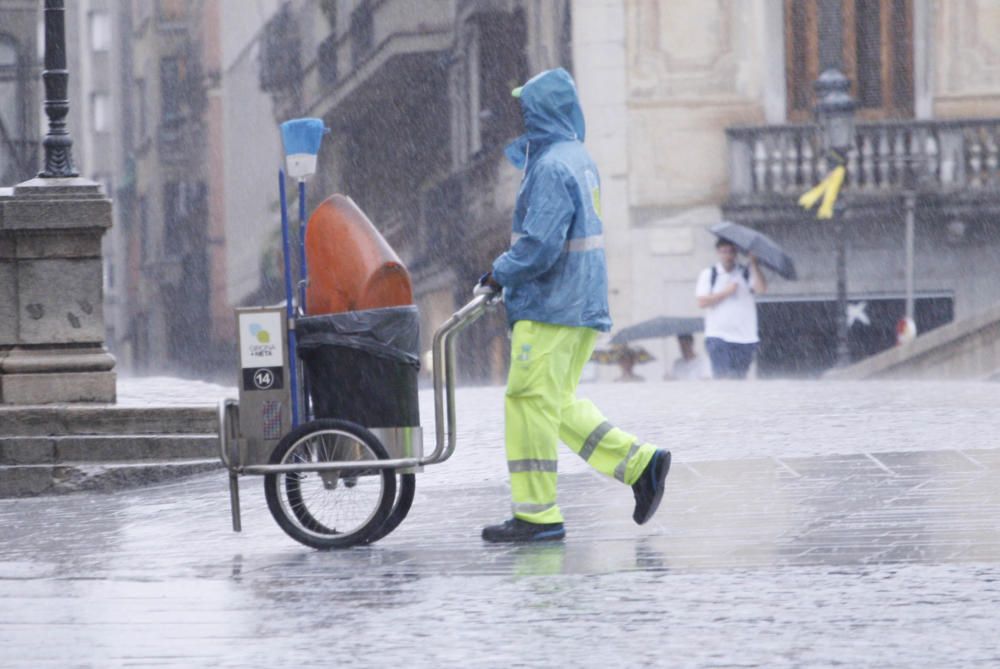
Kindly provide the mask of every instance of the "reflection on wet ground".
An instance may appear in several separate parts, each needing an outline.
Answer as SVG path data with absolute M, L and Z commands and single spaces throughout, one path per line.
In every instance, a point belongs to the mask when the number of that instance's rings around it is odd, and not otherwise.
M 446 467 L 419 482 L 411 515 L 396 532 L 373 547 L 325 554 L 300 547 L 282 534 L 267 513 L 259 478 L 244 480 L 244 534 L 230 532 L 225 478 L 219 474 L 130 493 L 0 501 L 0 666 L 66 667 L 145 666 L 377 666 L 404 662 L 412 666 L 811 666 L 997 666 L 1000 662 L 1000 490 L 1000 450 L 975 449 L 677 462 L 659 515 L 645 528 L 632 525 L 630 491 L 593 473 L 570 473 L 561 478 L 561 500 L 568 526 L 567 541 L 558 545 L 490 546 L 478 540 L 479 527 L 506 516 L 506 490 L 499 477 L 477 483 Z

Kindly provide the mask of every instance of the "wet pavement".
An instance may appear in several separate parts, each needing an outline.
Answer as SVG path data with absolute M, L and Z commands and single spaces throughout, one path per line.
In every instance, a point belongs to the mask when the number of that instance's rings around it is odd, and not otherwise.
M 1000 385 L 759 382 L 743 383 L 596 385 L 584 388 L 615 421 L 673 449 L 675 462 L 660 513 L 642 529 L 632 524 L 629 489 L 590 471 L 568 451 L 561 460 L 560 501 L 568 522 L 565 544 L 512 547 L 484 545 L 477 536 L 480 526 L 508 515 L 499 425 L 501 389 L 472 388 L 459 391 L 459 450 L 454 459 L 420 474 L 411 515 L 393 534 L 369 548 L 323 553 L 301 547 L 282 534 L 266 510 L 260 478 L 243 480 L 243 534 L 230 532 L 226 479 L 221 472 L 140 491 L 0 501 L 0 667 L 216 666 L 406 666 L 1000 667 L 1000 450 L 995 440 Z

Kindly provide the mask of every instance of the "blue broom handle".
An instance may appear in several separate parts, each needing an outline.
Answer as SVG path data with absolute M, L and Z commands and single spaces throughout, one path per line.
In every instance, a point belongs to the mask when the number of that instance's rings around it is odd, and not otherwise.
M 299 310 L 304 316 L 307 302 L 308 265 L 307 265 L 305 241 L 307 224 L 306 213 L 306 196 L 305 179 L 300 179 L 298 183 L 299 213 L 299 249 L 300 253 L 299 276 L 300 297 Z M 310 395 L 309 378 L 303 374 L 302 385 L 303 412 L 305 420 L 312 420 L 309 399 Z
M 306 219 L 306 189 L 304 180 L 299 180 L 298 185 L 299 223 L 299 250 L 300 254 L 299 275 L 300 297 L 300 308 L 305 314 L 306 298 L 306 283 L 308 279 L 308 271 L 306 257 L 305 239 L 307 222 Z
M 292 419 L 293 429 L 299 425 L 299 414 L 296 343 L 295 330 L 295 314 L 293 304 L 293 293 L 290 240 L 285 181 L 285 173 L 283 169 L 279 169 L 279 186 L 284 266 L 284 277 L 286 301 L 286 312 L 288 328 L 289 370 L 289 380 L 292 408 Z

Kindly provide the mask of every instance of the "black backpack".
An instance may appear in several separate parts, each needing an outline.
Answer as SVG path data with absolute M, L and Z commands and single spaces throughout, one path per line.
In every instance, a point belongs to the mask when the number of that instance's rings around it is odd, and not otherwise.
M 710 283 L 710 293 L 714 291 L 714 285 L 716 281 L 718 275 L 717 266 L 713 264 L 711 268 Z M 742 271 L 744 279 L 749 283 L 749 266 L 743 264 Z

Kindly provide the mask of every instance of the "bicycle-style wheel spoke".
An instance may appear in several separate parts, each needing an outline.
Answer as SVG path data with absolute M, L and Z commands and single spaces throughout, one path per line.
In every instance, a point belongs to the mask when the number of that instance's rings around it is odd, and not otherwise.
M 299 542 L 317 548 L 342 548 L 367 542 L 384 522 L 392 510 L 396 492 L 395 472 L 375 467 L 360 470 L 334 465 L 327 468 L 265 475 L 265 491 L 269 509 L 281 528 Z M 270 462 L 274 464 L 300 464 L 309 467 L 321 467 L 328 464 L 383 460 L 389 457 L 378 439 L 364 428 L 348 421 L 332 419 L 319 419 L 300 426 L 284 437 L 274 449 Z
M 278 487 L 283 493 L 282 502 L 305 531 L 321 535 L 356 533 L 370 521 L 383 494 L 382 477 L 373 475 L 378 470 L 328 470 L 323 472 L 313 472 L 278 475 L 285 480 Z M 286 454 L 285 462 L 316 464 L 343 461 L 373 460 L 378 458 L 368 446 L 353 436 L 342 433 L 323 432 L 310 435 L 296 443 Z M 344 485 L 347 480 L 351 481 L 351 485 Z

